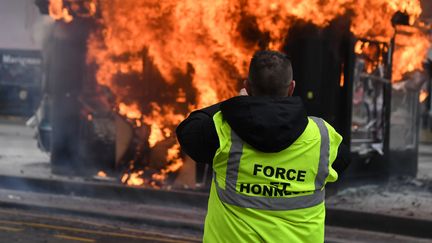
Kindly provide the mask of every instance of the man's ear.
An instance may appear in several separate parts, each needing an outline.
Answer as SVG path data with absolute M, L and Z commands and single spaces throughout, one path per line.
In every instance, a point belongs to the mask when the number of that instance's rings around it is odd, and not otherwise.
M 292 80 L 288 88 L 288 96 L 292 96 L 294 92 L 296 83 L 295 84 L 295 80 Z

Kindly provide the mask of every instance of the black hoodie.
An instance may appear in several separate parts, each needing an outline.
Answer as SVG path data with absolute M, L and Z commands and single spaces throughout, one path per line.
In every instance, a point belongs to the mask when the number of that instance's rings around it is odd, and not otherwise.
M 265 152 L 278 152 L 290 146 L 303 132 L 308 122 L 305 109 L 299 97 L 260 97 L 238 96 L 225 101 L 221 103 L 220 108 L 223 116 L 234 131 L 238 134 L 241 139 L 256 149 Z

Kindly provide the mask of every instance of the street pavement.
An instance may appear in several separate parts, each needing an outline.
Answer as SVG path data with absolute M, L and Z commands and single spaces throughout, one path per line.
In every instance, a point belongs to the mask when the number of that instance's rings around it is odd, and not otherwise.
M 170 226 L 158 226 L 151 223 L 134 222 L 126 219 L 103 218 L 93 215 L 86 215 L 81 212 L 59 211 L 52 208 L 23 207 L 18 204 L 5 204 L 1 202 L 0 207 L 0 242 L 38 243 L 47 242 L 94 242 L 111 243 L 126 242 L 130 243 L 141 242 L 166 242 L 170 243 L 195 242 L 201 242 L 202 230 L 193 230 Z M 386 233 L 326 226 L 326 243 L 379 243 L 383 242 L 404 243 L 423 243 L 430 242 L 430 239 L 425 239 Z M 152 210 L 161 215 L 171 215 L 173 221 L 183 216 L 173 214 L 173 212 L 163 212 L 156 209 L 141 207 L 140 212 L 130 204 L 120 202 L 116 207 L 112 202 L 94 201 L 94 199 L 71 196 L 69 204 L 74 204 L 76 208 L 81 207 L 85 208 L 94 207 L 115 214 L 122 204 L 122 210 L 128 210 L 132 213 L 139 214 L 147 214 Z M 0 201 L 7 197 L 12 201 L 26 201 L 30 200 L 33 204 L 37 205 L 50 200 L 52 207 L 57 200 L 58 205 L 64 204 L 66 199 L 47 194 L 35 195 L 35 193 L 6 190 L 0 190 Z M 191 216 L 195 212 L 189 212 Z
M 45 214 L 20 210 L 4 210 L 0 209 L 0 238 L 2 242 L 35 243 L 50 242 L 48 243 L 81 242 L 101 242 L 112 243 L 126 242 L 130 243 L 141 242 L 181 243 L 186 242 L 201 242 L 201 235 L 189 236 L 181 235 L 172 230 L 161 230 L 151 229 L 138 225 L 130 225 L 122 222 L 108 221 L 96 221 L 92 218 L 81 218 L 76 216 Z M 380 243 L 384 242 L 403 243 L 425 243 L 431 241 L 428 239 L 424 239 L 397 235 L 334 227 L 326 227 L 326 243 Z
M 135 225 L 117 221 L 109 220 L 103 220 L 70 215 L 54 214 L 47 212 L 42 213 L 34 210 L 4 209 L 0 207 L 0 242 L 7 242 L 38 243 L 47 242 L 51 243 L 70 242 L 100 242 L 113 243 L 126 242 L 130 243 L 141 242 L 173 243 L 200 242 L 200 235 L 185 235 L 183 231 L 172 229 L 161 229 L 147 225 Z

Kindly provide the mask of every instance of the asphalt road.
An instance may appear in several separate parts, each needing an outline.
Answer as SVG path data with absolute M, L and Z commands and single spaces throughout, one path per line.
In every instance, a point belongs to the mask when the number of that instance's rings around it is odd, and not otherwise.
M 0 242 L 26 242 L 38 243 L 47 242 L 51 243 L 78 242 L 101 242 L 112 243 L 126 242 L 130 243 L 139 242 L 174 243 L 193 242 L 200 242 L 200 236 L 184 235 L 181 231 L 174 229 L 169 230 L 165 229 L 157 229 L 151 226 L 135 225 L 131 225 L 120 222 L 112 221 L 104 221 L 88 218 L 28 211 L 29 210 L 7 209 L 0 209 Z
M 95 242 L 112 243 L 126 242 L 130 243 L 141 242 L 169 243 L 200 242 L 201 234 L 187 234 L 179 229 L 160 229 L 146 225 L 134 225 L 122 222 L 101 220 L 70 215 L 52 214 L 44 212 L 37 212 L 30 210 L 0 208 L 0 242 L 28 242 L 37 243 L 41 242 L 55 243 L 59 242 L 63 243 L 72 242 Z M 431 240 L 390 234 L 335 227 L 326 227 L 326 243 L 358 243 L 362 242 L 373 243 L 389 242 L 398 243 L 422 243 L 431 242 Z

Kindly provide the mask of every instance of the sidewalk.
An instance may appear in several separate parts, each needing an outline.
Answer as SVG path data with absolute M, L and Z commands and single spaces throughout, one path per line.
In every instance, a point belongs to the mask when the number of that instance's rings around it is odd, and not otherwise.
M 326 200 L 327 206 L 330 212 L 327 217 L 333 217 L 331 224 L 338 225 L 346 225 L 343 227 L 351 227 L 355 228 L 361 225 L 369 227 L 381 231 L 399 232 L 402 234 L 409 234 L 416 231 L 417 237 L 421 235 L 425 237 L 432 238 L 432 234 L 429 229 L 432 229 L 432 144 L 421 144 L 419 148 L 419 156 L 418 173 L 417 178 L 391 178 L 386 184 L 366 184 L 362 186 L 349 188 L 340 191 L 335 195 Z M 350 221 L 349 217 L 353 216 L 353 213 L 358 216 Z M 332 212 L 338 212 L 337 215 L 332 215 Z
M 354 188 L 349 188 L 341 191 L 326 200 L 327 210 L 328 225 L 384 232 L 388 232 L 419 237 L 432 238 L 432 197 L 432 184 L 430 180 L 395 178 L 390 180 L 387 184 L 379 185 L 366 185 Z
M 432 145 L 428 144 L 421 144 L 419 150 L 419 155 L 418 174 L 417 178 L 393 178 L 383 185 L 366 185 L 358 187 L 346 189 L 338 192 L 338 194 L 332 197 L 327 200 L 328 205 L 344 209 L 372 212 L 382 214 L 432 220 Z
M 419 149 L 419 156 L 418 173 L 417 178 L 420 179 L 432 181 L 432 143 L 423 143 L 425 144 L 420 144 Z
M 20 175 L 27 176 L 44 177 L 51 176 L 50 173 L 49 156 L 38 149 L 36 141 L 33 137 L 34 133 L 31 128 L 25 126 L 25 121 L 21 119 L 0 118 L 0 173 L 10 175 Z

